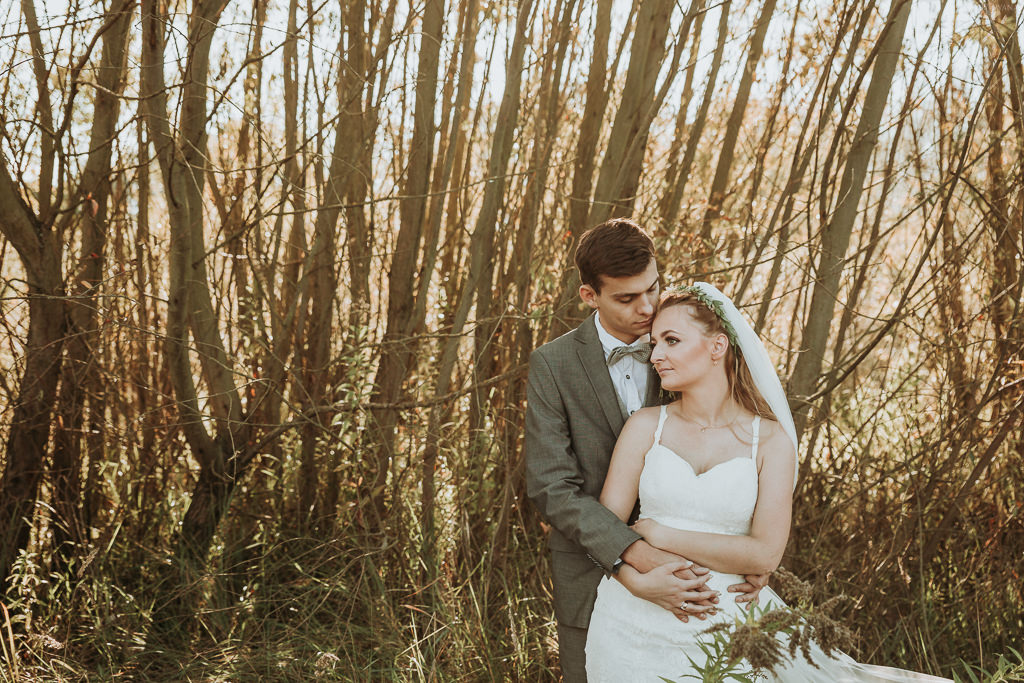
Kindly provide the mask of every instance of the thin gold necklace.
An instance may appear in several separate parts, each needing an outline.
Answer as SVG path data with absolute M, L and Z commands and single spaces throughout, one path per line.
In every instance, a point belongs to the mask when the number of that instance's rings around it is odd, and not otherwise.
M 705 424 L 695 419 L 684 414 L 680 410 L 680 418 L 693 424 L 694 424 L 700 428 L 701 434 L 709 430 L 718 429 L 730 426 L 736 421 L 738 415 L 735 415 L 727 422 L 718 425 L 712 424 Z

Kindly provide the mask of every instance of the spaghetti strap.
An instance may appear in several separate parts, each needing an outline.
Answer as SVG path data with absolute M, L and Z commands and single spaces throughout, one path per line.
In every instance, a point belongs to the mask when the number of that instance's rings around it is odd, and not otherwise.
M 660 444 L 661 435 L 667 416 L 667 407 L 662 404 L 660 411 L 659 419 L 654 436 L 654 444 L 656 445 Z
M 759 435 L 760 415 L 754 417 L 752 424 L 752 429 L 753 435 L 751 459 L 756 461 L 759 439 Z

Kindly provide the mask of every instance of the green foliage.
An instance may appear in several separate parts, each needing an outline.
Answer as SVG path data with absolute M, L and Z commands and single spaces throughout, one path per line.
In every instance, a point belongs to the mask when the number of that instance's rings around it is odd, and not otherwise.
M 731 633 L 727 630 L 717 630 L 708 632 L 712 639 L 702 638 L 696 642 L 703 655 L 702 661 L 696 661 L 691 657 L 687 657 L 691 665 L 699 673 L 685 674 L 682 678 L 690 678 L 698 680 L 704 683 L 718 683 L 729 680 L 741 683 L 752 683 L 755 672 L 745 661 L 734 656 L 730 645 Z M 662 680 L 673 683 L 671 679 L 663 678 Z
M 704 657 L 699 661 L 687 656 L 696 673 L 683 676 L 707 683 L 716 683 L 728 680 L 752 682 L 765 674 L 775 673 L 777 667 L 800 656 L 813 665 L 811 650 L 819 646 L 826 655 L 852 645 L 853 635 L 847 627 L 833 618 L 832 613 L 845 596 L 836 596 L 818 607 L 813 604 L 811 587 L 781 567 L 773 576 L 792 603 L 786 607 L 752 605 L 742 618 L 737 617 L 734 621 L 717 623 L 705 630 L 697 643 Z
M 954 672 L 954 682 L 959 683 L 1012 683 L 1024 680 L 1024 655 L 1019 651 L 1013 648 L 1009 648 L 1010 656 L 1000 655 L 993 670 L 986 670 L 981 666 L 963 662 L 964 673 Z

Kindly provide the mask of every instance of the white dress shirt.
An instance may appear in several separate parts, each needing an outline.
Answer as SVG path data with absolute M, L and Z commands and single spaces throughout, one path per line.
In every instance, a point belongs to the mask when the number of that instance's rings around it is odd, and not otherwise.
M 649 365 L 632 356 L 626 356 L 608 368 L 613 385 L 618 396 L 629 415 L 643 407 L 647 389 Z M 603 348 L 606 361 L 614 348 L 622 346 L 635 346 L 649 341 L 649 335 L 644 335 L 628 345 L 612 336 L 601 324 L 599 313 L 595 313 L 595 319 L 597 331 Z

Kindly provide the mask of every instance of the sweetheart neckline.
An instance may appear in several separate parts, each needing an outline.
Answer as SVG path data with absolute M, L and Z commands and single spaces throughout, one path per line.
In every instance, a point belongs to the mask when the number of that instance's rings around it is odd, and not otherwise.
M 721 466 L 737 460 L 746 460 L 754 463 L 754 460 L 748 456 L 737 456 L 718 463 L 700 473 L 696 471 L 692 464 L 681 455 L 667 446 L 659 442 L 655 444 L 649 449 L 648 453 L 656 448 L 660 448 L 666 451 L 676 459 L 684 463 L 695 477 L 699 478 L 711 472 Z

